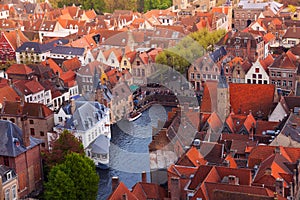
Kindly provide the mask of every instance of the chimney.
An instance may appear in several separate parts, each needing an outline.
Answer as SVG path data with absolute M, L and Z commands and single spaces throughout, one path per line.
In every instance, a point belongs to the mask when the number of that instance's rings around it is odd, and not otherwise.
M 74 98 L 73 100 L 72 98 L 70 104 L 71 102 L 71 114 L 73 115 L 76 109 L 76 106 Z
M 278 147 L 277 145 L 274 150 L 274 153 L 277 154 L 281 154 L 280 149 L 279 145 Z
M 171 189 L 170 187 L 171 199 L 174 200 L 180 200 L 181 187 L 180 186 L 180 178 L 176 177 L 171 177 L 171 183 L 170 185 Z
M 276 193 L 282 196 L 284 196 L 284 192 L 283 179 L 277 178 L 276 180 L 275 187 Z
M 22 139 L 25 147 L 31 146 L 30 145 L 30 141 L 28 127 L 28 120 L 27 115 L 23 115 L 21 118 L 22 130 Z
M 142 181 L 143 183 L 147 183 L 147 175 L 145 171 L 143 171 L 141 175 L 142 175 Z
M 228 183 L 232 185 L 239 185 L 239 178 L 233 175 L 229 175 L 228 178 Z
M 112 192 L 115 191 L 116 187 L 117 188 L 119 184 L 119 178 L 115 176 L 113 177 L 112 178 Z

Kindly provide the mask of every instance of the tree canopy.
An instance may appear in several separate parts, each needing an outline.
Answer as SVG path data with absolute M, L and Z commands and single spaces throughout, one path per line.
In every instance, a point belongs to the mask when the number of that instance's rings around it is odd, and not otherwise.
M 214 46 L 225 34 L 225 30 L 219 30 L 211 32 L 205 29 L 192 33 L 178 42 L 176 46 L 172 47 L 161 52 L 156 58 L 156 63 L 166 65 L 171 67 L 177 71 L 181 73 L 185 73 L 188 67 L 197 59 L 205 54 L 205 52 L 214 50 Z
M 51 143 L 52 150 L 48 152 L 46 152 L 44 157 L 45 159 L 46 165 L 51 168 L 54 165 L 62 163 L 67 155 L 72 152 L 78 153 L 82 155 L 84 155 L 84 149 L 82 143 L 72 134 L 68 131 L 64 130 L 61 134 L 59 138 Z
M 96 172 L 95 165 L 91 159 L 82 155 L 76 153 L 72 153 L 67 155 L 64 162 L 60 164 L 53 167 L 50 172 L 48 178 L 48 182 L 45 183 L 45 191 L 44 196 L 46 200 L 60 200 L 79 199 L 92 200 L 96 199 L 98 189 L 99 177 Z

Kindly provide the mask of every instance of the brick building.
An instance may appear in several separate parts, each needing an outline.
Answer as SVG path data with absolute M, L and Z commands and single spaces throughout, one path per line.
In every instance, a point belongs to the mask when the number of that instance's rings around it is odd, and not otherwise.
M 297 60 L 294 54 L 289 51 L 286 53 L 284 53 L 276 58 L 275 59 L 272 65 L 269 66 L 269 74 L 271 83 L 275 85 L 282 90 L 283 94 L 288 94 L 290 91 L 295 89 L 297 72 L 299 63 L 295 60 Z
M 51 131 L 54 125 L 54 115 L 52 111 L 43 104 L 33 103 L 23 103 L 19 101 L 17 102 L 9 101 L 5 101 L 1 110 L 0 119 L 8 120 L 14 123 L 19 127 L 22 128 L 22 123 L 21 119 L 24 114 L 26 114 L 28 118 L 28 130 L 31 136 L 35 137 L 42 140 L 42 147 L 48 148 L 47 132 Z
M 0 145 L 0 165 L 4 165 L 14 169 L 18 177 L 18 183 L 19 185 L 18 194 L 21 199 L 25 197 L 32 192 L 39 190 L 42 185 L 42 169 L 40 151 L 40 140 L 29 136 L 28 127 L 28 121 L 26 116 L 23 116 L 21 120 L 22 125 L 22 130 L 15 124 L 9 121 L 5 120 L 0 120 L 0 138 L 1 136 Z
M 246 60 L 248 59 L 252 62 L 254 62 L 258 59 L 263 59 L 264 57 L 264 42 L 263 38 L 259 35 L 253 33 L 245 32 L 235 32 L 230 38 L 229 36 L 225 42 L 226 48 L 227 53 L 231 53 L 232 55 L 241 57 Z

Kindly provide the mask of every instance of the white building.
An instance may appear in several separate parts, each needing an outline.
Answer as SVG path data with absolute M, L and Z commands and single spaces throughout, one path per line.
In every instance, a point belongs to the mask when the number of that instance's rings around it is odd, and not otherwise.
M 269 77 L 267 73 L 260 63 L 258 59 L 251 67 L 248 71 L 245 76 L 245 83 L 254 84 L 269 84 L 270 80 Z
M 79 101 L 71 100 L 71 103 L 63 107 L 61 107 L 57 114 L 54 114 L 54 118 L 55 126 L 54 130 L 57 132 L 61 132 L 66 129 L 72 133 L 81 141 L 86 152 L 87 156 L 94 160 L 96 164 L 100 163 L 107 166 L 109 159 L 109 151 L 104 152 L 103 150 L 107 150 L 109 148 L 107 146 L 103 146 L 103 148 L 100 152 L 96 146 L 107 144 L 107 140 L 109 141 L 111 137 L 110 120 L 110 110 L 106 107 L 98 102 L 90 101 Z M 99 135 L 101 137 L 98 139 Z

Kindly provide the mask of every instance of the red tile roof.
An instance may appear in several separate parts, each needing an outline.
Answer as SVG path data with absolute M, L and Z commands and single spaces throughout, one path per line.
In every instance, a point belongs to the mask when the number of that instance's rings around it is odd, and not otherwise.
M 3 104 L 2 112 L 5 114 L 9 115 L 13 115 L 26 114 L 30 117 L 37 118 L 46 118 L 50 116 L 53 116 L 53 111 L 52 111 L 45 105 L 38 103 L 30 103 L 24 102 L 24 104 L 22 107 L 20 101 L 5 101 Z
M 55 74 L 58 73 L 59 73 L 59 75 L 63 74 L 63 71 L 52 58 L 49 58 L 45 61 L 41 62 L 41 64 L 45 66 L 49 65 L 49 66 L 53 71 Z
M 124 195 L 126 195 L 127 199 L 130 200 L 140 200 L 133 194 L 132 194 L 123 182 L 120 182 L 117 188 L 112 193 L 108 198 L 108 200 L 122 200 L 124 199 Z
M 24 95 L 27 95 L 37 93 L 45 89 L 38 81 L 34 80 L 19 80 L 13 83 L 16 88 Z
M 217 97 L 217 86 L 218 82 L 208 81 L 206 81 L 204 87 L 203 96 L 201 104 L 201 112 L 204 113 L 211 113 L 215 111 L 216 111 Z
M 275 86 L 270 84 L 235 84 L 233 83 L 229 85 L 230 96 L 230 100 L 231 110 L 232 108 L 235 113 L 243 113 L 247 114 L 251 111 L 254 116 L 258 116 L 259 111 L 261 111 L 264 118 L 266 119 L 273 107 L 273 102 L 275 90 Z
M 73 70 L 74 71 L 78 70 L 81 66 L 81 64 L 80 60 L 76 57 L 73 58 L 68 60 L 67 60 L 62 63 L 63 68 L 65 68 L 65 71 Z
M 259 164 L 264 160 L 266 159 L 275 152 L 275 146 L 258 146 L 254 148 L 253 148 L 248 158 L 248 164 L 249 168 L 253 168 L 254 166 Z M 300 148 L 284 147 L 279 147 L 280 153 L 290 162 L 296 162 L 300 157 Z
M 6 73 L 9 74 L 27 75 L 29 75 L 33 73 L 32 69 L 27 66 L 28 65 L 22 64 L 15 64 L 11 65 L 7 70 Z
M 163 198 L 167 197 L 167 193 L 163 188 L 156 184 L 152 183 L 138 182 L 132 189 L 132 193 L 140 200 L 146 199 L 144 200 L 151 199 L 165 199 Z
M 20 99 L 20 98 L 16 92 L 9 86 L 5 86 L 1 88 L 0 89 L 0 102 L 2 105 L 4 101 L 15 101 Z
M 201 165 L 205 165 L 207 162 L 201 154 L 196 147 L 192 147 L 180 158 L 179 159 L 177 163 L 175 164 L 180 165 L 181 165 L 193 167 L 197 167 Z

